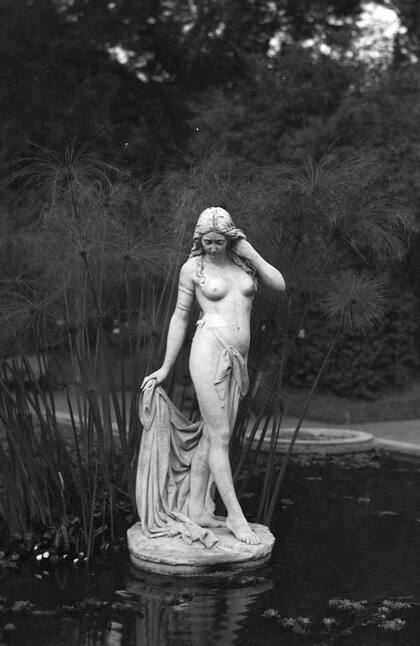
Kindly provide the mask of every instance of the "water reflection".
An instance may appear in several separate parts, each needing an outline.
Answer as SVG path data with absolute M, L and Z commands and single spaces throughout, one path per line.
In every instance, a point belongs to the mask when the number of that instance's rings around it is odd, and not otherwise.
M 276 540 L 271 569 L 266 569 L 264 582 L 246 586 L 209 581 L 150 575 L 130 570 L 127 555 L 123 554 L 107 566 L 100 562 L 90 570 L 82 568 L 57 569 L 40 578 L 35 570 L 0 580 L 0 596 L 7 600 L 0 617 L 0 642 L 7 642 L 1 631 L 7 623 L 15 625 L 14 634 L 7 635 L 8 643 L 17 646 L 202 646 L 270 646 L 274 643 L 293 644 L 303 643 L 299 637 L 282 630 L 278 622 L 263 619 L 263 612 L 272 607 L 283 617 L 309 616 L 317 626 L 323 616 L 330 616 L 329 599 L 336 597 L 371 601 L 402 597 L 412 599 L 417 610 L 419 606 L 420 570 L 420 473 L 418 467 L 408 470 L 385 468 L 350 469 L 332 464 L 291 470 L 283 496 L 297 504 L 279 510 L 272 527 Z M 408 616 L 407 626 L 402 635 L 404 646 L 417 646 L 420 632 L 420 616 Z M 357 646 L 364 642 L 382 646 L 390 643 L 390 634 L 377 630 L 373 637 L 369 632 L 368 641 L 358 634 L 345 642 Z M 35 604 L 32 612 L 12 612 L 12 604 L 18 600 L 28 600 Z M 321 642 L 318 633 L 305 638 L 305 643 L 313 645 Z
M 211 585 L 207 582 L 160 577 L 133 572 L 127 583 L 127 591 L 140 600 L 142 614 L 136 618 L 136 646 L 174 646 L 181 643 L 185 646 L 228 646 L 234 643 L 252 607 L 260 595 L 272 589 L 272 583 L 269 579 L 255 585 L 244 585 L 233 587 L 221 587 L 215 582 Z
M 112 570 L 97 573 L 88 586 L 70 578 L 67 589 L 62 591 L 58 586 L 52 591 L 51 582 L 43 584 L 26 579 L 26 596 L 38 601 L 37 608 L 43 608 L 48 595 L 49 610 L 36 609 L 31 613 L 5 617 L 4 624 L 11 620 L 16 626 L 7 638 L 7 643 L 19 646 L 178 646 L 228 646 L 241 643 L 243 635 L 247 634 L 251 615 L 256 612 L 254 607 L 264 593 L 272 594 L 271 570 L 266 568 L 264 578 L 255 578 L 260 582 L 253 585 L 240 583 L 211 581 L 151 575 L 120 567 L 115 575 Z M 55 611 L 51 609 L 51 600 L 54 595 L 59 608 L 64 602 L 66 596 L 76 604 L 92 597 L 93 605 L 73 610 Z M 101 610 L 101 601 L 112 604 L 112 612 L 106 605 Z M 0 642 L 2 627 L 0 621 Z M 95 600 L 99 605 L 95 610 Z

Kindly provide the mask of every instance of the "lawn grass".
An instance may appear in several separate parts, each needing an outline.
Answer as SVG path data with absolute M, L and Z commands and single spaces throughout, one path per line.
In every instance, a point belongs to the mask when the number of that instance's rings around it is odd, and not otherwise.
M 406 388 L 392 389 L 374 400 L 342 397 L 328 391 L 317 390 L 311 400 L 306 419 L 321 422 L 343 424 L 355 424 L 375 422 L 401 420 L 420 419 L 420 373 L 414 376 L 412 381 Z M 282 389 L 282 396 L 285 408 L 285 416 L 299 417 L 308 394 L 309 389 L 296 388 L 284 385 Z M 55 356 L 51 359 L 49 368 L 53 382 L 62 376 L 63 370 L 69 372 L 68 359 L 61 358 L 61 367 L 57 369 Z M 184 352 L 180 358 L 181 368 L 179 372 L 186 380 L 186 384 L 190 386 L 190 399 L 193 395 L 187 369 L 188 354 Z M 131 371 L 134 363 L 132 358 L 127 356 L 125 366 L 127 373 L 127 381 L 131 380 Z M 67 406 L 62 402 L 63 396 L 56 391 L 58 409 L 67 411 Z M 181 390 L 185 388 L 184 383 L 182 387 L 176 388 L 173 395 L 177 404 Z M 121 386 L 118 382 L 119 369 L 115 369 L 117 388 Z
M 393 389 L 374 400 L 353 399 L 338 396 L 330 392 L 320 391 L 315 392 L 308 408 L 307 419 L 315 421 L 328 423 L 349 424 L 415 419 L 420 418 L 420 375 L 416 375 L 410 385 L 403 389 Z M 286 415 L 296 416 L 300 414 L 308 392 L 306 389 L 300 389 L 284 386 L 282 390 L 282 395 L 284 402 Z

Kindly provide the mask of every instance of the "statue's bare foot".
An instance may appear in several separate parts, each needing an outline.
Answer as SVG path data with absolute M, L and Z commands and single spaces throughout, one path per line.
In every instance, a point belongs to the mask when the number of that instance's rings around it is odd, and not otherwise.
M 189 510 L 189 518 L 195 523 L 201 527 L 224 527 L 226 524 L 226 519 L 222 517 L 212 514 L 205 510 L 194 512 L 196 511 Z
M 246 520 L 242 519 L 236 520 L 232 520 L 228 518 L 226 522 L 226 526 L 234 535 L 238 540 L 250 545 L 260 544 L 261 542 L 260 538 L 251 530 Z

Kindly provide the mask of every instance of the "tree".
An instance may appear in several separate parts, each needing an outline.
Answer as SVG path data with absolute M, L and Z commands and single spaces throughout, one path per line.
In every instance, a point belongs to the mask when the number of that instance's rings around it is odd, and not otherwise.
M 390 5 L 397 13 L 402 25 L 405 29 L 400 31 L 396 34 L 394 46 L 394 62 L 396 66 L 409 61 L 417 60 L 420 53 L 420 8 L 417 0 L 396 0 L 391 3 L 385 0 L 384 1 L 385 6 Z
M 52 0 L 41 0 L 35 3 L 27 0 L 3 3 L 0 15 L 0 100 L 2 144 L 0 156 L 6 163 L 28 153 L 28 141 L 54 149 L 62 149 L 72 140 L 88 141 L 108 152 L 109 158 L 123 165 L 131 165 L 144 171 L 175 150 L 183 133 L 182 121 L 175 92 L 168 98 L 167 89 L 158 83 L 145 83 L 122 64 L 112 59 L 109 49 L 111 45 L 103 41 L 100 46 L 72 21 L 68 13 L 70 5 L 63 5 Z
M 342 63 L 323 55 L 314 58 L 311 51 L 296 46 L 287 48 L 285 52 L 269 59 L 253 56 L 246 60 L 247 73 L 242 81 L 238 81 L 230 87 L 212 87 L 191 98 L 189 105 L 194 115 L 190 121 L 191 131 L 189 150 L 194 154 L 203 154 L 208 150 L 224 147 L 228 153 L 263 164 L 306 158 L 309 148 L 304 140 L 296 146 L 296 141 L 307 124 L 315 120 L 324 120 L 338 109 L 350 86 L 357 82 L 358 66 L 351 63 Z
M 347 41 L 355 26 L 354 19 L 360 11 L 360 0 L 279 0 L 270 3 L 263 0 L 227 0 L 221 3 L 216 0 L 203 0 L 197 3 L 186 0 L 149 0 L 140 4 L 129 0 L 117 0 L 111 3 L 105 3 L 101 0 L 77 0 L 63 10 L 73 22 L 76 30 L 83 31 L 84 37 L 97 48 L 101 49 L 105 46 L 119 46 L 127 52 L 129 67 L 138 69 L 149 79 L 159 78 L 162 82 L 168 79 L 192 90 L 214 84 L 221 85 L 242 75 L 241 53 L 261 55 L 267 55 L 271 39 L 278 34 L 289 43 L 305 41 L 322 32 L 328 33 L 327 40 L 340 33 L 347 33 Z

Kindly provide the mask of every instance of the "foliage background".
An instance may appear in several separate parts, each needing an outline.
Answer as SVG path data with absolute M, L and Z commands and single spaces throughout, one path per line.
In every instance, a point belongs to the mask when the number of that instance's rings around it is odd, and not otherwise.
M 408 257 L 391 235 L 393 253 L 364 248 L 350 225 L 363 210 L 363 197 L 369 202 L 372 226 L 387 212 L 381 226 L 393 235 L 392 227 L 402 227 L 402 212 L 418 221 L 420 133 L 419 12 L 415 0 L 369 3 L 358 0 L 240 0 L 215 1 L 159 0 L 136 2 L 129 0 L 4 0 L 0 7 L 0 89 L 2 174 L 6 182 L 0 206 L 1 252 L 2 356 L 17 350 L 12 342 L 30 350 L 41 327 L 51 345 L 60 341 L 63 301 L 77 328 L 81 252 L 89 255 L 98 289 L 104 285 L 101 313 L 111 321 L 122 316 L 128 325 L 139 308 L 144 282 L 155 290 L 179 251 L 188 253 L 189 228 L 200 209 L 211 203 L 226 204 L 254 243 L 280 268 L 300 299 L 305 285 L 307 298 L 321 249 L 315 233 L 329 207 L 338 205 L 336 169 L 352 160 L 365 160 L 359 168 L 346 169 L 345 214 L 341 219 L 342 244 L 335 240 L 330 270 L 366 267 L 382 279 L 392 297 L 384 322 L 365 340 L 349 334 L 333 356 L 321 385 L 347 395 L 373 397 L 385 389 L 407 383 L 418 369 L 420 281 L 418 236 L 411 233 Z M 311 299 L 312 312 L 305 325 L 306 335 L 293 353 L 285 377 L 292 384 L 305 386 L 317 369 L 320 350 L 329 333 L 318 305 Z M 394 8 L 401 25 L 383 50 L 358 20 L 371 4 Z M 68 204 L 59 194 L 45 193 L 55 173 L 72 166 L 72 184 L 77 195 L 80 227 L 69 225 Z M 109 167 L 102 169 L 113 185 L 108 189 L 105 176 L 88 188 L 85 154 Z M 158 337 L 163 324 L 152 314 L 143 324 Z M 121 313 L 121 285 L 130 287 L 131 304 Z M 282 308 L 275 322 L 266 321 L 275 336 L 281 324 Z M 358 229 L 361 239 L 376 235 L 373 229 Z M 85 303 L 90 319 L 98 317 L 93 303 Z M 310 169 L 329 168 L 312 182 Z M 64 158 L 70 148 L 74 153 L 70 160 Z

